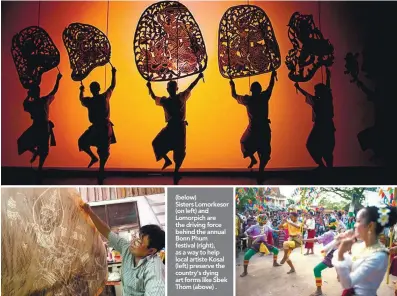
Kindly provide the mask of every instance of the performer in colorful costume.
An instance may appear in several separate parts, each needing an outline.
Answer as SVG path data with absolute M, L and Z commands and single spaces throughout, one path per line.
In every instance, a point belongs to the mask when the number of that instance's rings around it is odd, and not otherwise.
M 323 261 L 317 265 L 314 269 L 314 273 L 317 289 L 318 290 L 309 296 L 318 296 L 323 295 L 322 290 L 322 276 L 321 274 L 324 269 L 333 267 L 332 262 L 333 255 L 337 247 L 333 242 L 337 234 L 336 230 L 337 226 L 336 218 L 331 218 L 328 225 L 329 231 L 318 237 L 311 239 L 307 239 L 303 242 L 317 242 L 324 245 L 324 249 L 322 253 L 325 257 Z
M 277 263 L 277 258 L 279 251 L 277 248 L 267 242 L 268 232 L 278 231 L 271 228 L 270 226 L 266 225 L 267 221 L 267 217 L 264 213 L 256 217 L 259 224 L 253 225 L 246 230 L 245 234 L 250 237 L 254 239 L 252 244 L 249 250 L 245 253 L 244 260 L 244 271 L 241 275 L 241 277 L 247 276 L 248 265 L 250 260 L 252 256 L 261 251 L 262 243 L 267 250 L 273 253 L 273 267 L 282 266 Z
M 388 268 L 389 251 L 379 242 L 379 236 L 386 227 L 393 227 L 397 221 L 397 209 L 394 207 L 384 206 L 379 208 L 373 206 L 363 208 L 358 212 L 355 227 L 355 231 L 349 231 L 339 235 L 337 239 L 339 245 L 332 262 L 339 276 L 341 285 L 343 289 L 343 296 L 350 296 L 354 295 L 358 296 L 377 295 L 377 291 L 383 280 Z M 362 241 L 356 248 L 353 255 L 349 255 L 349 251 L 358 239 Z
M 280 263 L 283 264 L 287 262 L 291 269 L 287 274 L 295 273 L 295 269 L 289 257 L 291 253 L 295 248 L 299 248 L 302 244 L 302 238 L 301 231 L 302 223 L 298 222 L 298 214 L 295 212 L 291 212 L 290 215 L 291 220 L 286 220 L 281 226 L 280 224 L 280 229 L 288 229 L 289 240 L 284 242 L 283 245 L 284 252 L 284 256 Z M 303 223 L 304 225 L 304 220 Z
M 307 230 L 307 236 L 308 240 L 306 242 L 305 247 L 307 250 L 306 254 L 303 255 L 315 254 L 314 253 L 314 249 L 313 251 L 314 245 L 314 244 L 311 239 L 315 238 L 316 233 L 315 226 L 315 221 L 313 217 L 314 215 L 310 210 L 307 214 L 307 220 L 306 218 L 304 229 Z M 311 251 L 310 253 L 308 252 Z

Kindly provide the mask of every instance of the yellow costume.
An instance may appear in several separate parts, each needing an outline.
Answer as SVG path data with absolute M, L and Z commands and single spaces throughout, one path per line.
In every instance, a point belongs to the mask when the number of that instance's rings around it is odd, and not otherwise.
M 300 227 L 301 227 L 301 223 L 298 222 L 294 224 L 300 225 L 299 227 L 296 227 L 288 223 L 285 223 L 281 226 L 285 229 L 288 229 L 289 239 L 289 240 L 284 242 L 283 244 L 283 248 L 286 249 L 294 249 L 299 247 L 302 245 L 301 232 Z

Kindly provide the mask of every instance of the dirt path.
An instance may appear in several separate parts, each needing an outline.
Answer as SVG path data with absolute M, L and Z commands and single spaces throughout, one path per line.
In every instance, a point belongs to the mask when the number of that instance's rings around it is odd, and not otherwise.
M 293 250 L 291 257 L 297 272 L 288 276 L 287 272 L 289 269 L 287 263 L 280 267 L 272 267 L 272 254 L 261 257 L 257 254 L 251 258 L 248 270 L 249 274 L 243 278 L 239 277 L 243 270 L 243 261 L 244 253 L 240 253 L 236 261 L 236 296 L 282 296 L 286 295 L 303 296 L 308 296 L 315 291 L 315 282 L 313 269 L 323 258 L 320 253 L 321 247 L 316 243 L 314 253 L 316 254 L 307 256 L 301 255 L 300 249 Z M 323 291 L 325 296 L 341 296 L 342 289 L 337 279 L 336 271 L 333 267 L 332 269 L 327 269 L 322 272 L 323 284 Z M 394 296 L 394 291 L 392 283 L 397 278 L 390 275 L 390 283 L 386 286 L 386 276 L 378 291 L 378 296 Z M 279 262 L 282 257 L 283 251 L 280 251 Z

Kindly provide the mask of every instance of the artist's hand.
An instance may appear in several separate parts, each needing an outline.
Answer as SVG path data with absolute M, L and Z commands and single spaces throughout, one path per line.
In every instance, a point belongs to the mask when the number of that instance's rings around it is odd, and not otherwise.
M 231 78 L 229 82 L 230 86 L 232 86 L 232 88 L 235 84 L 233 80 Z
M 115 67 L 112 67 L 112 73 L 116 73 L 116 71 L 117 71 Z
M 272 75 L 277 79 L 277 72 L 274 68 L 272 71 Z
M 81 207 L 87 214 L 91 212 L 91 206 L 90 208 L 89 204 L 85 203 L 82 205 L 81 206 Z
M 82 84 L 80 87 L 80 91 L 84 91 L 85 89 L 85 88 Z
M 59 80 L 64 76 L 60 73 L 58 73 L 57 78 L 57 80 Z
M 151 88 L 151 82 L 149 80 L 146 85 L 148 88 Z
M 294 88 L 299 88 L 299 83 L 297 82 L 295 82 L 294 86 L 296 87 Z
M 202 72 L 200 72 L 198 76 L 199 79 L 203 78 L 204 76 Z

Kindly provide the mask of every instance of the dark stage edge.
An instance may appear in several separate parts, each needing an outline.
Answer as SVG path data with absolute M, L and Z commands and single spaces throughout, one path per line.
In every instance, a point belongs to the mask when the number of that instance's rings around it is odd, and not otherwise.
M 265 171 L 265 179 L 262 185 L 390 185 L 397 184 L 397 174 L 396 170 L 389 169 L 378 167 L 338 167 L 330 170 L 300 169 L 270 169 Z M 41 178 L 38 177 L 35 169 L 23 167 L 2 167 L 2 185 L 98 185 L 97 175 L 97 171 L 93 170 L 75 169 L 44 169 Z M 183 178 L 179 183 L 180 186 L 187 185 L 258 185 L 256 171 L 242 170 L 186 170 L 181 172 Z M 172 171 L 164 171 L 166 172 L 143 170 L 117 170 L 109 169 L 106 173 L 106 178 L 102 185 L 173 185 Z

